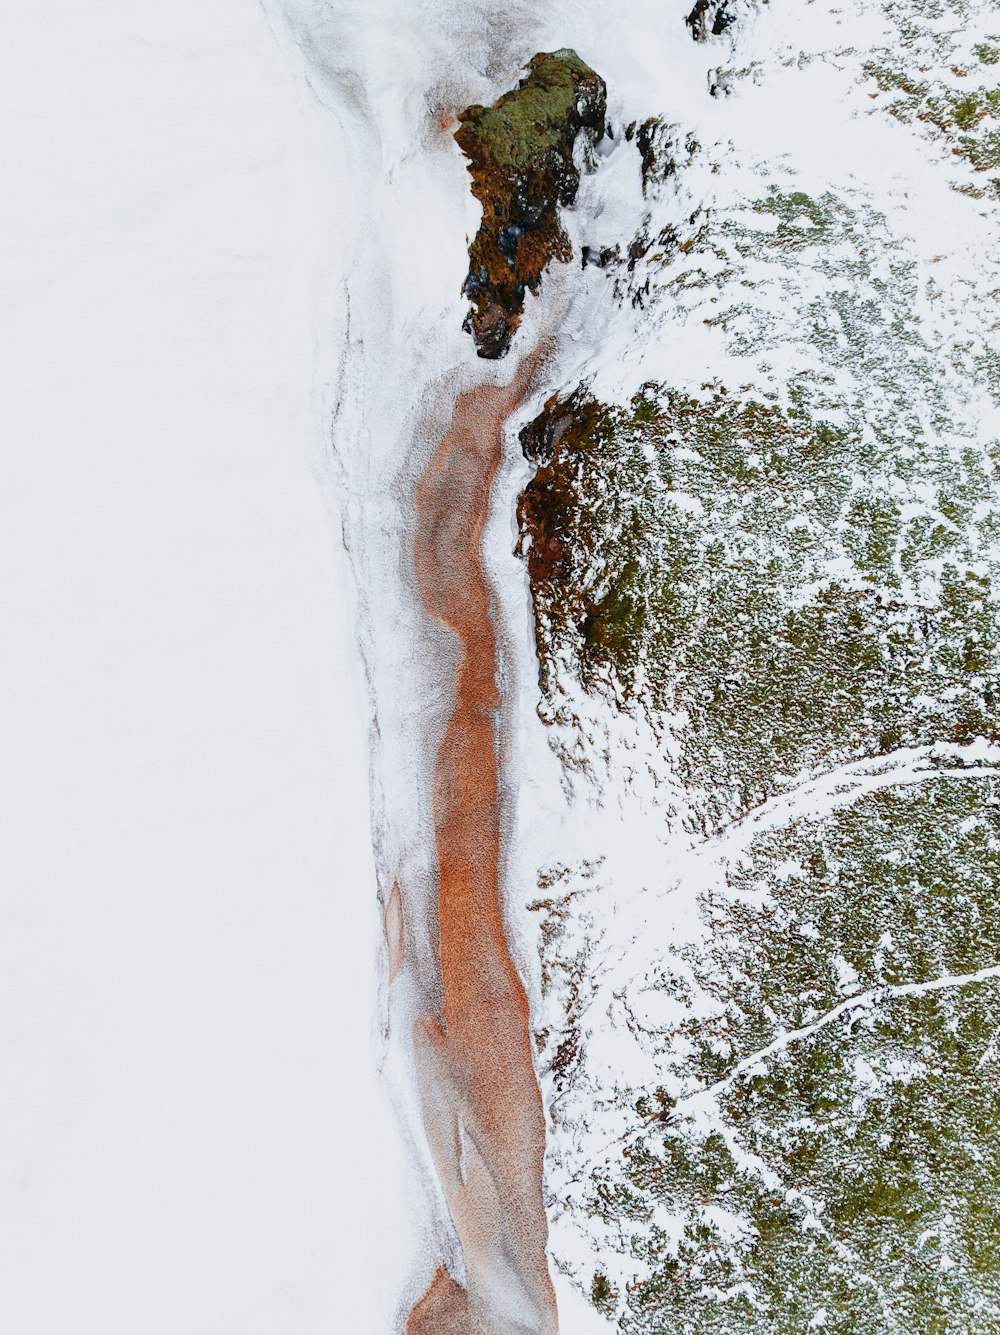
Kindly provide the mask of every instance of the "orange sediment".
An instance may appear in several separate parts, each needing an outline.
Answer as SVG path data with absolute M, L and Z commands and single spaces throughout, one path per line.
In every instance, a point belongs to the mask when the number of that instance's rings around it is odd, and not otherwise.
M 417 1052 L 423 1071 L 423 1100 L 428 1134 L 464 1261 L 464 1285 L 441 1271 L 409 1317 L 408 1335 L 431 1330 L 466 1335 L 546 1335 L 556 1329 L 555 1301 L 546 1257 L 547 1223 L 542 1191 L 545 1128 L 543 1106 L 533 1065 L 528 1001 L 508 948 L 501 897 L 498 739 L 500 718 L 497 645 L 481 548 L 491 487 L 500 461 L 502 426 L 525 394 L 537 357 L 523 364 L 509 387 L 480 386 L 458 399 L 450 427 L 419 484 L 416 571 L 426 608 L 456 633 L 460 647 L 455 703 L 436 762 L 434 804 L 439 874 L 438 904 L 442 1015 L 418 1023 Z
M 399 883 L 395 881 L 384 911 L 384 928 L 386 939 L 390 985 L 398 977 L 405 960 L 405 940 L 402 898 Z
M 473 1328 L 468 1296 L 464 1288 L 449 1277 L 444 1267 L 439 1266 L 426 1293 L 414 1306 L 407 1322 L 406 1335 L 467 1335 Z

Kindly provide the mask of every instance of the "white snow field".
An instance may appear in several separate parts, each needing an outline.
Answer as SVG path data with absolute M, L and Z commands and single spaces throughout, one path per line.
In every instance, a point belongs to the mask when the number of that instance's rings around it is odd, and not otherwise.
M 0 1328 L 11 1335 L 312 1335 L 389 1330 L 411 1252 L 399 1131 L 377 1083 L 378 922 L 368 812 L 367 713 L 328 437 L 338 342 L 338 249 L 351 221 L 344 208 L 342 143 L 257 5 L 240 0 L 55 3 L 6 11 L 0 91 L 7 130 L 2 149 L 4 517 L 0 527 L 0 755 L 0 1175 Z

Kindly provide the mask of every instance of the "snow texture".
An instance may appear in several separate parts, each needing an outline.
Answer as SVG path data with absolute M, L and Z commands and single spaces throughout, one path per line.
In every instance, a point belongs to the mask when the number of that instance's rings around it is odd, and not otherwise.
M 5 501 L 2 544 L 3 927 L 0 933 L 0 1167 L 4 1183 L 0 1328 L 23 1335 L 72 1329 L 104 1335 L 348 1331 L 378 1335 L 391 1327 L 410 1253 L 403 1146 L 376 1073 L 376 984 L 381 935 L 369 834 L 367 710 L 328 434 L 343 316 L 337 300 L 342 239 L 349 232 L 343 144 L 262 10 L 239 1 L 80 5 L 58 2 L 5 15 L 3 176 Z

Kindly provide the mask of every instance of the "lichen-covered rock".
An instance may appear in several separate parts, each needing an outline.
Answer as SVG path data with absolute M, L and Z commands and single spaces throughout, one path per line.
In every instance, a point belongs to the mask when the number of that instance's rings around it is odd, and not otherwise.
M 470 162 L 473 190 L 483 209 L 482 223 L 470 247 L 470 266 L 464 289 L 473 304 L 468 320 L 480 356 L 493 359 L 503 357 L 520 322 L 526 291 L 537 292 L 543 271 L 552 260 L 569 260 L 572 248 L 559 220 L 558 208 L 575 202 L 581 172 L 574 161 L 574 148 L 581 131 L 593 145 L 603 136 L 606 111 L 606 88 L 603 80 L 570 49 L 551 53 L 538 53 L 528 64 L 529 73 L 514 90 L 500 97 L 492 107 L 473 105 L 462 113 L 455 138 Z

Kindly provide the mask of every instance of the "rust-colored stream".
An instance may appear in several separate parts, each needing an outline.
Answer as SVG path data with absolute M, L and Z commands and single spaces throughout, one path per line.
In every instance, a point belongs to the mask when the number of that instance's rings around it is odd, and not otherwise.
M 438 917 L 442 1015 L 419 1020 L 416 1039 L 426 1126 L 464 1262 L 464 1277 L 441 1268 L 408 1319 L 407 1335 L 546 1335 L 556 1328 L 555 1302 L 546 1257 L 547 1223 L 542 1192 L 545 1115 L 533 1065 L 527 996 L 508 949 L 501 896 L 498 749 L 500 718 L 497 644 L 481 547 L 491 488 L 499 464 L 503 424 L 523 399 L 539 358 L 527 358 L 508 387 L 480 386 L 460 396 L 450 425 L 417 489 L 418 525 L 415 554 L 420 593 L 429 611 L 457 634 L 460 650 L 454 707 L 436 760 L 434 805 L 439 877 Z

